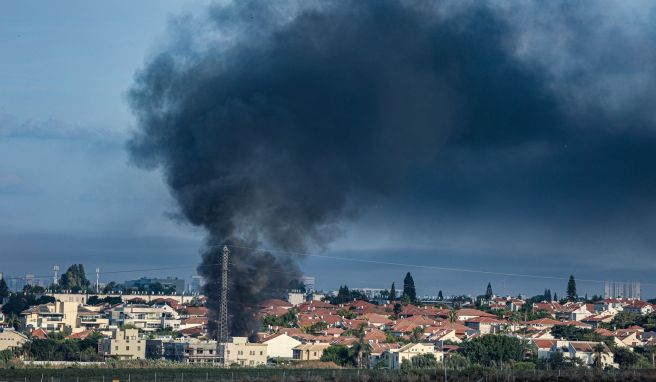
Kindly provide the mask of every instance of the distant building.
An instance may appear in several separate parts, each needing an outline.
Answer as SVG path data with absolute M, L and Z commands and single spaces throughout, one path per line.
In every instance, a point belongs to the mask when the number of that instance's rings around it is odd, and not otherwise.
M 295 306 L 301 304 L 306 301 L 305 300 L 305 294 L 299 291 L 292 291 L 288 293 L 288 296 L 287 301 L 291 304 Z
M 164 279 L 158 278 L 149 278 L 143 277 L 136 280 L 129 280 L 124 282 L 124 286 L 127 288 L 144 289 L 150 288 L 155 284 L 161 284 L 163 288 L 168 289 L 174 289 L 178 293 L 183 293 L 185 290 L 185 280 L 183 279 L 168 277 Z
M 191 276 L 191 281 L 189 285 L 189 292 L 192 293 L 200 293 L 203 283 L 203 278 L 200 276 Z
M 641 288 L 640 283 L 636 281 L 630 282 L 622 282 L 606 281 L 604 291 L 604 299 L 613 299 L 617 298 L 624 299 L 631 299 L 640 300 L 641 296 Z
M 381 292 L 385 291 L 385 289 L 375 288 L 353 288 L 353 290 L 358 291 L 365 295 L 369 301 L 377 300 L 381 296 Z
M 316 285 L 315 281 L 315 277 L 311 276 L 304 276 L 300 278 L 300 281 L 305 285 L 306 291 L 307 293 L 311 293 L 315 291 L 315 285 Z
M 140 338 L 139 333 L 137 329 L 126 329 L 124 330 L 114 329 L 110 338 L 103 338 L 99 341 L 98 354 L 107 358 L 114 358 L 123 360 L 138 359 L 144 359 L 146 352 L 146 340 Z

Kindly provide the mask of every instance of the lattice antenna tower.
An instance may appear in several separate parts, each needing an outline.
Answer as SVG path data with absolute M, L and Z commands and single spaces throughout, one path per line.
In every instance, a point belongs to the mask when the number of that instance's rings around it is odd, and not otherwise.
M 228 322 L 228 298 L 229 276 L 229 265 L 230 251 L 227 245 L 224 245 L 222 254 L 220 285 L 219 306 L 217 328 L 217 341 L 219 348 L 219 362 L 221 365 L 225 365 L 225 347 L 228 340 L 229 331 Z

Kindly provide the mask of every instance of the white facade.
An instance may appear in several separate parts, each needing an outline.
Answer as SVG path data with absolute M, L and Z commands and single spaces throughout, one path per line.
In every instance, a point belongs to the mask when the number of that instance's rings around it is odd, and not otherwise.
M 444 354 L 442 351 L 437 349 L 433 343 L 410 343 L 398 349 L 393 349 L 388 352 L 388 365 L 390 369 L 400 369 L 404 360 L 409 360 L 416 356 L 424 354 L 433 354 L 438 363 L 443 362 Z
M 269 358 L 276 358 L 293 359 L 293 348 L 301 344 L 301 342 L 291 337 L 284 333 L 281 334 L 274 335 L 270 337 L 272 338 L 262 340 L 261 343 L 267 345 L 267 352 Z

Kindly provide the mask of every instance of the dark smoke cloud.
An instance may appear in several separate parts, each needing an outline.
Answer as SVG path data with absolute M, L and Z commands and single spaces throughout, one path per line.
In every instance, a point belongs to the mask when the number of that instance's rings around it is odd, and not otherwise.
M 641 196 L 654 190 L 654 180 L 626 171 L 628 167 L 654 164 L 653 135 L 638 136 L 591 127 L 586 120 L 571 113 L 551 84 L 552 76 L 518 56 L 512 45 L 519 34 L 501 10 L 485 5 L 470 5 L 452 12 L 396 1 L 343 1 L 332 3 L 294 3 L 244 2 L 224 7 L 211 7 L 204 22 L 178 25 L 175 44 L 151 60 L 138 76 L 130 98 L 139 126 L 128 146 L 134 162 L 148 168 L 160 166 L 185 219 L 208 230 L 208 244 L 236 243 L 246 247 L 267 246 L 293 251 L 326 246 L 341 233 L 340 226 L 379 196 L 412 195 L 417 203 L 438 201 L 447 205 L 509 205 L 516 202 L 536 211 L 567 208 L 584 199 L 595 208 L 602 202 L 623 204 L 626 189 Z M 234 248 L 230 305 L 233 334 L 249 333 L 254 306 L 300 274 L 293 259 L 287 256 Z M 207 290 L 214 305 L 220 249 L 208 246 L 199 270 L 209 281 Z

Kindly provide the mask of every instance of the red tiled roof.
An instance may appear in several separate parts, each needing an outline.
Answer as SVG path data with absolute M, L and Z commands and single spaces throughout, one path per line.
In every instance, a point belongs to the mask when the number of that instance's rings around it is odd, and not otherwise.
M 487 317 L 497 317 L 496 315 L 479 310 L 475 309 L 471 309 L 465 308 L 466 309 L 461 309 L 457 311 L 458 317 L 468 316 Z
M 262 302 L 260 305 L 263 308 L 268 308 L 281 307 L 290 308 L 294 305 L 286 301 L 279 299 L 270 299 Z
M 387 338 L 387 334 L 384 332 L 378 329 L 373 329 L 367 330 L 367 331 L 364 338 L 368 341 L 385 341 Z
M 74 333 L 66 337 L 68 339 L 72 339 L 83 340 L 87 338 L 93 334 L 95 332 L 91 330 L 85 330 L 77 333 Z
M 181 321 L 181 324 L 185 325 L 189 325 L 198 324 L 207 325 L 208 321 L 208 317 L 192 317 L 188 318 Z
M 179 332 L 182 336 L 187 337 L 197 337 L 203 334 L 205 330 L 201 327 L 192 327 L 194 328 L 189 328 L 181 330 Z
M 32 331 L 31 334 L 32 337 L 40 339 L 44 339 L 48 338 L 48 333 L 43 329 L 39 328 Z
M 372 314 L 367 314 L 362 316 L 362 319 L 367 320 L 369 323 L 374 324 L 391 324 L 392 320 L 387 316 L 381 314 L 371 313 Z
M 204 307 L 196 307 L 190 306 L 185 308 L 186 311 L 189 316 L 207 316 L 209 311 L 208 308 Z

